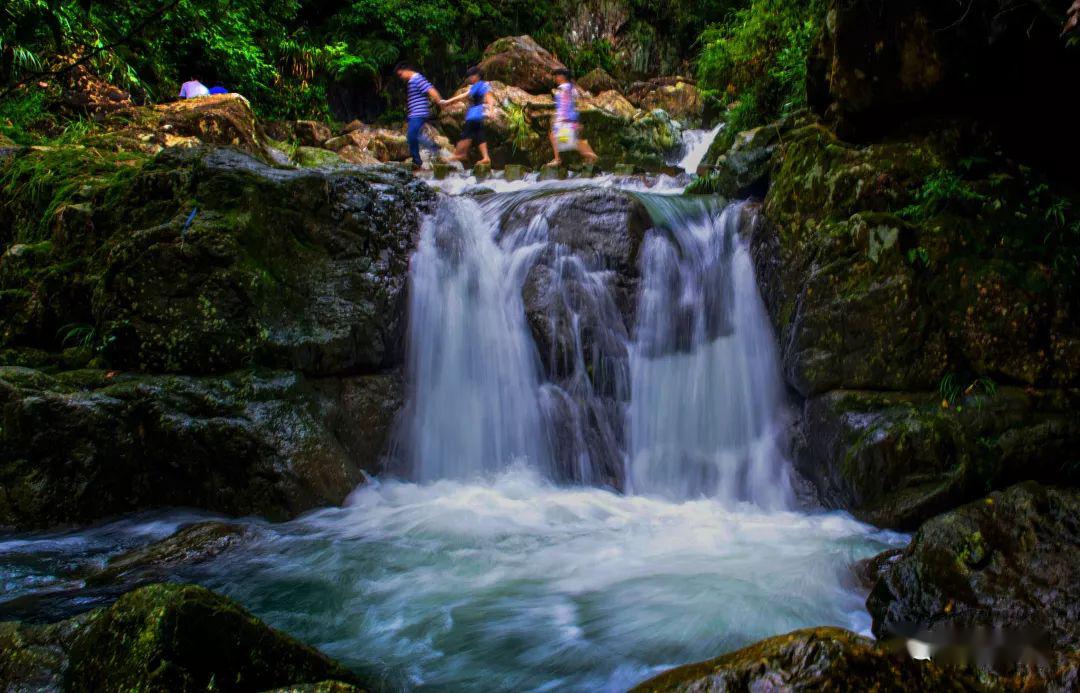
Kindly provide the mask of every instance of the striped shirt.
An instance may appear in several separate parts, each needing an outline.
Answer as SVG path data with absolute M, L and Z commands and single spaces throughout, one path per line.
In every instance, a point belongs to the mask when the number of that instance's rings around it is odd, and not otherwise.
M 407 113 L 409 119 L 418 118 L 429 118 L 431 115 L 430 102 L 427 92 L 433 88 L 432 84 L 422 75 L 417 72 L 410 79 L 407 84 Z

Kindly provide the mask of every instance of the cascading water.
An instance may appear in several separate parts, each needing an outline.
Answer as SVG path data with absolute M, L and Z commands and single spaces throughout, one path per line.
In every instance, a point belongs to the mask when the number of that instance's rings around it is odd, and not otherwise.
M 507 253 L 495 241 L 496 230 L 480 205 L 469 197 L 442 197 L 436 213 L 425 223 L 418 251 L 413 256 L 410 280 L 409 365 L 412 387 L 401 448 L 408 460 L 412 478 L 424 482 L 442 479 L 469 479 L 498 471 L 518 460 L 547 472 L 550 457 L 538 399 L 540 383 L 535 349 L 525 324 L 520 291 L 524 277 L 543 244 L 526 238 Z
M 791 491 L 787 463 L 778 450 L 781 387 L 772 332 L 758 291 L 746 243 L 738 234 L 743 207 L 733 204 L 718 214 L 707 201 L 661 197 L 645 198 L 659 224 L 646 239 L 642 253 L 642 285 L 635 342 L 632 352 L 632 396 L 629 419 L 630 443 L 628 484 L 635 493 L 657 494 L 677 500 L 705 496 L 728 502 L 746 501 L 770 510 L 790 507 Z
M 677 166 L 687 173 L 694 174 L 705 157 L 716 137 L 723 128 L 725 123 L 720 123 L 709 131 L 699 130 L 690 130 L 684 131 L 682 153 L 682 157 Z

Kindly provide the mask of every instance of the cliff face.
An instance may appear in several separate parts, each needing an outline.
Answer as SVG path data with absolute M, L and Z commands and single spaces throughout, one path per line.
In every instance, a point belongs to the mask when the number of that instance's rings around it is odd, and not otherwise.
M 0 268 L 0 363 L 0 402 L 4 424 L 0 437 L 0 523 L 25 527 L 84 521 L 132 509 L 179 504 L 281 519 L 316 506 L 340 502 L 362 479 L 362 469 L 377 470 L 402 393 L 404 298 L 408 258 L 432 192 L 401 170 L 344 168 L 329 172 L 278 169 L 233 148 L 170 149 L 153 159 L 138 158 L 71 191 L 67 179 L 40 188 L 41 170 L 63 155 L 72 169 L 92 165 L 94 150 L 24 151 L 3 163 L 8 180 Z

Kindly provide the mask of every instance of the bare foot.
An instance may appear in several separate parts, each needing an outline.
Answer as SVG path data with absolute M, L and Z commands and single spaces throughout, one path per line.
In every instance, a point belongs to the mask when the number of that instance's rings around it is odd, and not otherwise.
M 599 156 L 595 154 L 588 154 L 583 156 L 587 163 L 591 164 L 595 164 L 599 160 Z
M 492 160 L 488 159 L 482 159 L 477 162 L 476 161 L 476 165 L 490 165 Z
M 557 167 L 561 166 L 561 160 L 559 159 L 553 159 L 552 161 L 547 164 L 546 163 L 546 167 Z

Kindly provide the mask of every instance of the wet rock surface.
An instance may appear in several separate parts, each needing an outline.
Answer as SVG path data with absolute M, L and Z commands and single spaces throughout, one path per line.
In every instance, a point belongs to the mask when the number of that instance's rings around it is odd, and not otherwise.
M 1006 160 L 968 173 L 959 161 L 989 146 L 983 132 L 971 125 L 948 120 L 933 132 L 862 146 L 841 142 L 827 127 L 812 123 L 784 131 L 760 152 L 774 151 L 762 166 L 768 186 L 759 224 L 753 227 L 753 252 L 762 293 L 776 327 L 785 379 L 804 401 L 795 464 L 817 485 L 822 501 L 882 526 L 905 529 L 989 491 L 1029 478 L 1074 483 L 1078 429 L 1073 400 L 1078 371 L 1074 354 L 1079 334 L 1066 318 L 1076 303 L 1063 272 L 1048 267 L 1025 236 L 1030 196 L 1021 183 L 1030 174 Z M 926 201 L 935 179 L 954 181 L 968 197 L 947 203 Z M 1005 240 L 1013 244 L 1014 251 L 1000 251 Z
M 633 688 L 636 693 L 651 691 L 809 690 L 882 690 L 919 692 L 931 690 L 982 691 L 988 689 L 976 677 L 966 672 L 942 669 L 932 663 L 913 660 L 905 653 L 890 653 L 880 648 L 871 640 L 837 628 L 820 628 L 803 630 L 768 639 L 713 660 L 676 668 Z
M 54 691 L 151 690 L 190 691 L 208 690 L 257 691 L 271 688 L 320 691 L 359 691 L 361 683 L 356 676 L 319 652 L 270 627 L 233 602 L 200 586 L 155 584 L 127 593 L 112 605 L 53 624 L 38 625 L 15 622 L 0 623 L 0 686 L 9 691 L 35 690 Z
M 86 521 L 136 509 L 184 505 L 237 515 L 256 514 L 282 520 L 314 507 L 340 503 L 363 479 L 363 469 L 378 470 L 404 389 L 396 376 L 362 376 L 313 382 L 294 372 L 238 372 L 218 377 L 160 376 L 81 371 L 49 375 L 30 369 L 11 367 L 0 370 L 0 407 L 5 425 L 0 435 L 0 524 L 28 528 Z
M 874 619 L 874 633 L 879 636 L 915 628 L 941 632 L 948 627 L 969 631 L 978 626 L 1000 628 L 1007 633 L 1041 633 L 1033 644 L 1062 652 L 1075 651 L 1080 643 L 1080 583 L 1075 568 L 1080 558 L 1080 491 L 1043 486 L 1030 482 L 1001 491 L 930 520 L 921 527 L 902 556 L 885 570 L 866 603 Z

